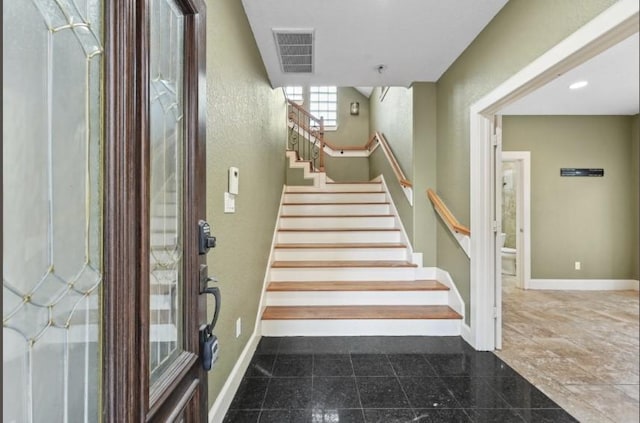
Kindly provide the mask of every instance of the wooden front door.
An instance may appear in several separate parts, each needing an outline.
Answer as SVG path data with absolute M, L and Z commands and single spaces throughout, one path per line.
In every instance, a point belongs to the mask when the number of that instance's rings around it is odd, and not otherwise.
M 205 421 L 207 412 L 207 376 L 200 359 L 199 329 L 206 320 L 206 303 L 200 281 L 206 277 L 205 255 L 199 254 L 198 223 L 205 218 L 205 44 L 205 6 L 203 0 L 7 0 L 3 1 L 3 250 L 3 421 L 30 422 L 86 422 Z

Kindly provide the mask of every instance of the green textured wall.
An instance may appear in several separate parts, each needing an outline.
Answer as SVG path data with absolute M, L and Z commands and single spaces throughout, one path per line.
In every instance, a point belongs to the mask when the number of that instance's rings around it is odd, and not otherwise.
M 630 156 L 631 164 L 632 197 L 635 208 L 635 216 L 634 218 L 635 226 L 632 226 L 632 232 L 635 233 L 635 241 L 632 250 L 632 257 L 634 257 L 634 270 L 632 278 L 637 280 L 640 279 L 640 116 L 636 115 L 631 118 L 631 152 Z
M 421 82 L 412 84 L 413 94 L 413 174 L 410 178 L 413 184 L 414 196 L 414 204 L 413 211 L 414 215 L 413 242 L 414 251 L 423 253 L 423 264 L 430 267 L 436 265 L 437 246 L 436 242 L 437 216 L 430 202 L 426 196 L 426 189 L 431 188 L 436 189 L 436 96 L 436 83 Z
M 358 157 L 331 157 L 325 154 L 325 169 L 328 176 L 336 182 L 361 182 L 369 180 L 369 161 L 366 157 L 362 158 Z
M 384 134 L 406 177 L 411 180 L 413 173 L 413 111 L 412 88 L 390 87 L 383 101 L 379 100 L 381 87 L 376 87 L 369 98 L 370 122 L 370 133 L 380 132 Z M 411 243 L 413 244 L 413 211 L 400 186 L 394 173 L 381 148 L 377 148 L 375 152 L 369 158 L 369 175 L 371 179 L 383 174 L 390 193 Z
M 439 194 L 461 223 L 470 225 L 469 153 L 469 110 L 470 106 L 525 66 L 589 21 L 615 2 L 615 0 L 511 0 L 505 6 L 437 82 L 437 177 Z M 470 281 L 469 260 L 442 223 L 438 221 L 437 254 L 438 267 L 445 269 L 451 274 L 466 304 L 467 323 L 470 315 Z
M 369 99 L 354 88 L 350 87 L 338 87 L 338 128 L 334 131 L 327 131 L 326 136 L 333 144 L 341 146 L 362 146 L 367 142 L 370 133 L 369 128 Z M 350 115 L 350 102 L 357 102 L 361 105 L 359 115 Z
M 221 343 L 221 356 L 215 368 L 209 375 L 209 407 L 213 403 L 253 331 L 285 174 L 285 102 L 282 90 L 271 88 L 260 56 L 240 1 L 234 0 L 207 1 L 207 87 L 208 93 L 207 150 L 207 217 L 218 240 L 218 247 L 208 255 L 209 274 L 218 277 L 223 299 L 220 318 L 215 331 Z M 240 183 L 235 214 L 223 214 L 223 194 L 227 187 L 227 171 L 229 166 L 238 166 L 240 171 Z M 242 317 L 242 336 L 235 338 L 235 321 Z
M 305 179 L 304 174 L 304 168 L 294 168 L 287 165 L 286 168 L 286 177 L 285 181 L 286 185 L 293 186 L 313 186 L 313 179 L 309 178 L 310 179 Z
M 634 198 L 637 194 L 637 181 L 633 179 L 632 148 L 632 118 L 627 116 L 504 116 L 503 121 L 503 151 L 531 151 L 531 278 L 539 279 L 635 279 L 637 231 L 629 229 L 637 226 L 637 203 Z M 592 168 L 604 168 L 604 177 L 560 177 L 561 167 Z M 574 261 L 581 261 L 581 270 L 574 270 Z

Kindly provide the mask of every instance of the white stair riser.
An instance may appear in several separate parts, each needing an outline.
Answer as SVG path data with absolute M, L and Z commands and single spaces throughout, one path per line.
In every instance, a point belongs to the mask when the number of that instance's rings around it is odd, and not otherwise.
M 261 331 L 263 336 L 456 336 L 461 334 L 461 320 L 448 319 L 416 320 L 393 319 L 387 320 L 363 320 L 263 320 L 261 324 Z
M 284 203 L 369 203 L 382 202 L 386 201 L 386 196 L 384 192 L 368 193 L 326 193 L 316 194 L 294 193 L 288 193 L 284 195 Z
M 278 248 L 274 250 L 274 260 L 279 261 L 295 261 L 299 260 L 303 261 L 312 260 L 400 260 L 408 260 L 407 248 Z
M 359 192 L 382 191 L 382 183 L 372 183 L 350 184 L 347 183 L 343 184 L 333 184 L 329 183 L 323 187 L 323 191 L 336 192 L 334 191 L 345 192 L 345 191 L 352 192 L 356 191 Z M 317 192 L 319 188 L 308 186 L 288 186 L 286 190 L 287 193 L 292 192 Z
M 280 228 L 287 229 L 386 229 L 395 227 L 395 220 L 393 216 L 377 217 L 346 217 L 280 217 Z
M 312 306 L 325 305 L 329 306 L 354 305 L 448 305 L 448 291 L 341 291 L 337 292 L 325 291 L 319 292 L 315 291 L 288 291 L 286 292 L 267 292 L 266 301 L 266 306 Z
M 401 235 L 400 231 L 337 231 L 315 232 L 305 232 L 307 231 L 293 232 L 282 231 L 277 233 L 277 243 L 369 243 L 401 242 Z
M 270 271 L 270 281 L 369 281 L 373 280 L 380 281 L 406 281 L 415 280 L 416 273 L 415 268 L 408 267 L 404 268 L 272 268 Z
M 343 215 L 347 216 L 352 215 L 368 215 L 391 214 L 390 207 L 388 204 L 380 203 L 382 204 L 335 204 L 283 205 L 282 212 L 283 215 Z

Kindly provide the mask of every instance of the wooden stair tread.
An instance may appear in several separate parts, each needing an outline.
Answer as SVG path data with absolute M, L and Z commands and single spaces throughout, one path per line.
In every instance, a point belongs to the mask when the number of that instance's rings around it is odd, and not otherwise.
M 353 267 L 364 268 L 368 267 L 377 268 L 381 267 L 386 268 L 412 268 L 417 267 L 417 265 L 406 261 L 394 261 L 372 260 L 362 261 L 358 260 L 350 261 L 336 261 L 312 260 L 310 261 L 274 261 L 271 267 L 274 268 L 349 268 Z
M 400 231 L 400 228 L 294 228 L 296 229 L 288 228 L 279 228 L 278 231 L 281 232 L 352 232 L 375 231 Z
M 323 291 L 448 291 L 450 288 L 435 280 L 420 280 L 416 281 L 366 281 L 362 282 L 356 281 L 328 281 L 306 282 L 271 282 L 266 290 L 273 292 L 300 291 L 322 292 Z
M 410 306 L 405 305 L 399 306 L 382 306 L 377 305 L 373 306 L 267 306 L 262 317 L 263 320 L 299 320 L 374 319 L 460 319 L 463 317 L 448 306 L 440 305 Z
M 345 248 L 407 248 L 406 244 L 398 243 L 297 243 L 285 244 L 281 243 L 274 246 L 275 249 L 325 249 L 338 248 L 336 249 Z

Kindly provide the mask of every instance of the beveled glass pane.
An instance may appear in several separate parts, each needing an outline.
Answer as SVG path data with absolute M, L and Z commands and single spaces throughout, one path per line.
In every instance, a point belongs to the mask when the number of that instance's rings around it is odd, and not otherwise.
M 4 421 L 29 422 L 73 421 L 99 421 L 100 353 L 102 258 L 102 144 L 101 129 L 102 103 L 102 18 L 103 2 L 99 0 L 4 0 L 3 5 L 3 354 Z
M 150 209 L 150 363 L 150 380 L 153 384 L 183 350 L 182 336 L 183 292 L 184 277 L 183 262 L 183 210 L 184 202 L 183 181 L 184 165 L 183 94 L 184 16 L 172 0 L 159 0 L 151 3 L 150 26 Z

